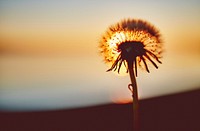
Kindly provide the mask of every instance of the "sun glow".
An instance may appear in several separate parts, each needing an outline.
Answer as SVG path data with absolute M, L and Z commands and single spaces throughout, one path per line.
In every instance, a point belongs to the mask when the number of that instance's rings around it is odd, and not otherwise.
M 106 43 L 108 44 L 108 50 L 110 50 L 107 57 L 115 58 L 112 61 L 113 63 L 115 59 L 116 59 L 119 54 L 118 47 L 121 43 L 128 41 L 134 41 L 143 42 L 146 48 L 154 47 L 154 45 L 153 44 L 157 42 L 157 39 L 150 34 L 144 31 L 124 31 L 120 32 L 117 32 L 112 35 L 111 38 L 107 37 L 107 39 L 108 39 Z M 151 48 L 150 50 L 152 50 Z
M 118 104 L 127 104 L 132 102 L 132 100 L 131 99 L 127 99 L 123 98 L 125 99 L 113 99 L 112 102 Z

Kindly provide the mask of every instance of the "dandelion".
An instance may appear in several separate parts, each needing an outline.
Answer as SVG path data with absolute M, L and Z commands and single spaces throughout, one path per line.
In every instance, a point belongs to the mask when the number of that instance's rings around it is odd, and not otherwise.
M 138 101 L 138 97 L 136 80 L 135 76 L 137 76 L 137 68 L 138 66 L 143 69 L 144 69 L 148 72 L 150 72 L 148 66 L 150 62 L 155 68 L 158 68 L 157 63 L 161 63 L 160 59 L 162 56 L 162 43 L 161 36 L 158 29 L 157 29 L 151 24 L 143 20 L 137 19 L 126 19 L 114 25 L 111 25 L 103 36 L 100 42 L 99 49 L 100 47 L 100 52 L 104 57 L 104 61 L 110 65 L 112 66 L 106 71 L 116 71 L 119 73 L 122 66 L 125 66 L 127 70 L 127 74 L 129 72 L 130 77 L 132 84 L 129 84 L 129 88 L 132 93 L 133 99 L 134 126 L 134 131 L 138 131 L 139 129 L 139 122 L 138 112 L 139 108 Z
M 126 67 L 127 67 L 127 63 L 133 63 L 134 65 L 136 75 L 137 77 L 137 66 L 141 67 L 142 69 L 146 69 L 147 73 L 149 70 L 147 62 L 149 62 L 155 66 L 155 68 L 159 68 L 158 67 L 156 63 L 161 63 L 160 58 L 161 58 L 162 50 L 162 44 L 159 31 L 152 25 L 146 21 L 133 19 L 128 19 L 120 22 L 114 25 L 110 26 L 106 32 L 102 37 L 101 41 L 100 42 L 100 51 L 101 53 L 104 57 L 105 62 L 109 64 L 112 64 L 111 68 L 106 71 L 112 71 L 112 70 L 120 72 L 120 69 L 122 65 Z M 127 73 L 128 71 L 128 67 L 127 69 Z

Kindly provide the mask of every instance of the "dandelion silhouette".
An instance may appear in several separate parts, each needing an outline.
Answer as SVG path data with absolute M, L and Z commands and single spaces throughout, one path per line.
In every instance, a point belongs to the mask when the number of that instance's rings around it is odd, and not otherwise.
M 139 111 L 138 97 L 136 80 L 135 76 L 137 76 L 137 66 L 141 67 L 141 68 L 147 70 L 145 71 L 149 72 L 148 63 L 150 63 L 156 68 L 158 68 L 157 63 L 161 63 L 161 61 L 159 60 L 162 56 L 162 45 L 161 36 L 158 29 L 157 30 L 154 26 L 147 22 L 143 20 L 137 19 L 126 19 L 114 25 L 110 26 L 106 32 L 102 37 L 101 41 L 100 42 L 100 52 L 104 57 L 105 62 L 112 65 L 110 69 L 106 70 L 109 71 L 116 71 L 120 73 L 121 66 L 125 66 L 127 69 L 127 73 L 129 72 L 130 77 L 131 81 L 132 84 L 128 85 L 129 90 L 132 92 L 133 102 L 134 131 L 138 131 L 139 129 L 139 122 L 138 109 Z

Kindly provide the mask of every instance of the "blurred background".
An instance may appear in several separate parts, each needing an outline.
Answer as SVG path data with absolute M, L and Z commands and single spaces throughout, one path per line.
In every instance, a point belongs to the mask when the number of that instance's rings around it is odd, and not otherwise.
M 130 83 L 128 75 L 117 75 L 114 73 L 107 73 L 108 66 L 104 64 L 103 60 L 98 51 L 98 43 L 102 35 L 109 26 L 125 18 L 138 18 L 146 20 L 155 25 L 161 32 L 164 42 L 163 64 L 159 65 L 159 69 L 150 68 L 150 74 L 143 71 L 139 71 L 137 79 L 139 91 L 139 99 L 145 99 L 188 91 L 198 89 L 200 89 L 200 20 L 200 0 L 170 0 L 166 1 L 162 0 L 157 1 L 149 0 L 143 0 L 139 1 L 133 0 L 112 0 L 108 1 L 104 0 L 99 1 L 81 0 L 66 1 L 62 0 L 1 0 L 0 3 L 0 111 L 33 111 L 75 108 L 108 103 L 112 102 L 117 103 L 126 103 L 131 101 L 131 94 L 126 86 Z

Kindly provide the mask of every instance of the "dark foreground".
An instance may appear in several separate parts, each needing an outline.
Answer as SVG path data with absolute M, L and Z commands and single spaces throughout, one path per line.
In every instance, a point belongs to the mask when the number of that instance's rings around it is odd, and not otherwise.
M 32 112 L 0 112 L 0 131 L 132 131 L 132 104 L 109 104 L 105 105 L 79 109 L 67 110 L 54 111 Z M 172 95 L 149 99 L 140 101 L 140 117 L 141 131 L 200 131 L 200 90 L 194 91 Z

